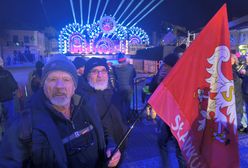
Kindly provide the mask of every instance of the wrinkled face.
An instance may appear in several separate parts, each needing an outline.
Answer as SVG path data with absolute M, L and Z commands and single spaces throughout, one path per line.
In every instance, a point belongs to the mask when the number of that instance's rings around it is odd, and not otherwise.
M 93 68 L 90 72 L 88 76 L 88 82 L 90 86 L 97 90 L 105 90 L 108 86 L 108 73 L 107 69 L 103 66 L 97 66 Z
M 69 73 L 62 71 L 54 71 L 50 73 L 49 73 L 44 83 L 44 87 L 43 87 L 46 97 L 50 100 L 53 105 L 59 106 L 63 106 L 70 105 L 71 98 L 73 95 L 75 91 L 75 85 L 71 75 Z

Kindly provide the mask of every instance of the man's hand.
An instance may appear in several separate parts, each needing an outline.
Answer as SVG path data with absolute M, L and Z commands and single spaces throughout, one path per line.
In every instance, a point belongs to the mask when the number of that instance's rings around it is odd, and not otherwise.
M 117 166 L 118 163 L 120 159 L 121 155 L 120 151 L 118 150 L 119 151 L 115 152 L 111 160 L 109 161 L 108 166 L 109 167 L 113 167 Z M 107 149 L 106 153 L 108 159 L 111 155 L 111 153 L 113 149 L 111 147 L 110 149 Z
M 239 74 L 245 75 L 246 74 L 246 70 L 245 69 L 241 69 L 239 72 L 241 73 Z

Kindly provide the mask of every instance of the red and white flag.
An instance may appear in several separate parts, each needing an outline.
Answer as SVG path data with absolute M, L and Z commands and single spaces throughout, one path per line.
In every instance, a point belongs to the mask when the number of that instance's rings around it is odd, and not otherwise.
M 236 113 L 234 91 L 234 87 L 230 57 L 230 36 L 228 26 L 226 3 L 215 15 L 204 28 L 188 49 L 184 53 L 176 65 L 158 87 L 149 100 L 149 104 L 153 107 L 159 116 L 168 124 L 180 147 L 189 167 L 230 168 L 239 168 L 239 157 Z

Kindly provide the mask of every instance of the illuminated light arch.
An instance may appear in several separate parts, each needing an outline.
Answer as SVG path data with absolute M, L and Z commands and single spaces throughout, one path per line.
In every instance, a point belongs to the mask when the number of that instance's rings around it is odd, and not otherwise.
M 108 16 L 104 16 L 101 20 L 91 24 L 82 25 L 77 23 L 70 24 L 61 30 L 59 38 L 59 47 L 61 53 L 70 53 L 89 54 L 89 53 L 93 54 L 97 53 L 102 54 L 115 54 L 119 52 L 123 53 L 128 54 L 128 45 L 149 45 L 149 40 L 148 36 L 145 31 L 137 27 L 128 28 L 117 23 L 112 17 Z
M 126 40 L 128 37 L 128 33 L 127 28 L 119 24 L 118 25 L 117 23 L 116 28 L 112 35 L 111 39 L 117 38 L 119 40 Z
M 145 31 L 140 28 L 136 27 L 131 27 L 133 28 L 130 28 L 128 33 L 129 35 L 129 45 L 149 45 L 149 38 Z
M 134 35 L 132 36 L 130 36 L 129 41 L 129 45 L 138 45 L 142 44 L 142 41 L 141 40 L 138 36 Z
M 69 38 L 69 51 L 72 53 L 85 53 L 86 51 L 86 40 L 83 36 L 82 34 L 78 33 L 72 33 L 70 37 Z
M 68 25 L 60 31 L 59 40 L 59 48 L 61 53 L 65 53 L 69 52 L 74 53 L 83 53 L 84 50 L 85 52 L 85 47 L 87 46 L 86 35 L 85 37 L 86 27 L 77 23 L 73 23 Z M 73 44 L 70 43 L 74 43 L 77 42 L 72 39 L 81 41 L 82 49 L 80 49 L 77 51 L 73 50 L 71 51 L 72 48 L 71 48 Z M 78 43 L 77 45 L 79 45 Z
M 107 38 L 102 38 L 98 41 L 97 41 L 96 45 L 94 46 L 96 46 L 95 51 L 96 52 L 100 54 L 106 54 L 115 53 L 115 45 L 113 41 L 111 39 Z

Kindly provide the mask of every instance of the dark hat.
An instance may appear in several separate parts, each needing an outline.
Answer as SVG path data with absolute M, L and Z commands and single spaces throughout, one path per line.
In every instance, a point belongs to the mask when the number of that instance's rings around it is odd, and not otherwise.
M 76 57 L 72 63 L 75 65 L 76 69 L 78 69 L 85 66 L 86 62 L 84 58 L 80 57 Z
M 170 53 L 172 54 L 168 54 L 168 55 L 164 57 L 163 62 L 168 65 L 172 67 L 176 64 L 179 58 L 178 57 L 175 53 Z
M 93 68 L 97 66 L 104 66 L 107 70 L 109 69 L 107 64 L 107 60 L 104 58 L 99 58 L 93 57 L 86 62 L 84 74 L 87 79 L 87 77 L 88 75 Z
M 180 44 L 182 45 L 178 46 L 174 49 L 174 53 L 179 54 L 177 53 L 181 53 L 185 51 L 187 46 L 185 45 L 187 44 Z
M 48 74 L 54 71 L 62 71 L 66 72 L 71 75 L 74 82 L 75 86 L 77 86 L 78 78 L 75 66 L 73 65 L 71 61 L 67 59 L 64 55 L 57 55 L 53 57 L 49 60 L 49 61 L 44 67 L 42 75 L 42 83 L 43 85 L 46 78 L 47 78 Z
M 126 58 L 124 54 L 122 53 L 118 53 L 117 58 L 119 63 L 125 62 L 126 60 Z
M 40 61 L 37 61 L 35 65 L 36 69 L 42 69 L 44 65 L 44 63 Z

